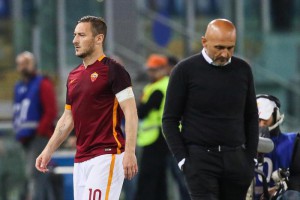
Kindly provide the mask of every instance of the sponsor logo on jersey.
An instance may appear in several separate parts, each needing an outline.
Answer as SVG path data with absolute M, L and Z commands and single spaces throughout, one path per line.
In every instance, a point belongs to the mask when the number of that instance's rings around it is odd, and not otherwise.
M 98 73 L 94 72 L 95 73 L 92 73 L 90 77 L 92 82 L 94 82 L 98 77 Z

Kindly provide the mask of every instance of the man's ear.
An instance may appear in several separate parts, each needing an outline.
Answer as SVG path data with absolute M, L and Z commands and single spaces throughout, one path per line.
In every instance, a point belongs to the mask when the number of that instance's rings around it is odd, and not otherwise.
M 104 40 L 104 36 L 105 38 L 104 34 L 98 34 L 95 39 L 96 39 L 96 43 L 98 44 L 102 44 Z
M 202 42 L 202 46 L 205 47 L 206 47 L 207 39 L 206 40 L 205 36 L 202 36 L 201 40 Z

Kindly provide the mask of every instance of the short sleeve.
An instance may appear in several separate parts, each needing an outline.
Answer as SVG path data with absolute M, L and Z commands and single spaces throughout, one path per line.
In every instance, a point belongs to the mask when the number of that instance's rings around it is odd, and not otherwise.
M 68 82 L 69 84 L 69 77 L 66 84 L 66 98 L 65 109 L 70 110 L 71 110 L 71 101 L 69 95 Z
M 114 94 L 116 94 L 125 89 L 132 86 L 131 79 L 129 74 L 122 65 L 121 65 L 117 63 L 113 63 L 110 67 L 109 72 L 109 78 L 111 85 L 112 90 Z

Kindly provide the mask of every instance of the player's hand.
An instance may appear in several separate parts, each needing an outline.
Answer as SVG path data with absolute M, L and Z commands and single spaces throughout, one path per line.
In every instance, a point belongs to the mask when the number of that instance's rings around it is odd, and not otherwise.
M 135 154 L 136 153 L 130 153 L 125 151 L 124 153 L 123 164 L 124 174 L 126 179 L 130 180 L 138 173 L 138 169 L 137 160 Z
M 45 173 L 49 171 L 47 167 L 47 166 L 51 159 L 51 153 L 50 153 L 45 150 L 37 157 L 36 161 L 35 166 L 38 171 Z

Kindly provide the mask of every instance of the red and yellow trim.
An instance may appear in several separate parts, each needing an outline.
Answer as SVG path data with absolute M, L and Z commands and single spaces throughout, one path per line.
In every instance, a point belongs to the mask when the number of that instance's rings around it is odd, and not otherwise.
M 103 54 L 102 56 L 98 58 L 98 61 L 100 61 L 104 58 L 107 57 Z
M 121 148 L 122 146 L 120 142 L 117 137 L 116 127 L 117 123 L 117 113 L 118 105 L 119 105 L 117 100 L 115 97 L 114 101 L 113 112 L 113 120 L 112 118 L 113 122 L 112 120 L 113 128 L 112 126 L 113 134 L 113 135 L 117 144 L 117 154 L 120 154 L 121 152 Z
M 105 200 L 109 200 L 109 195 L 112 181 L 113 177 L 114 168 L 116 156 L 115 154 L 112 154 L 112 159 L 110 165 L 109 175 L 107 184 L 105 196 Z
M 65 104 L 65 109 L 67 110 L 71 110 L 71 105 L 67 104 Z

